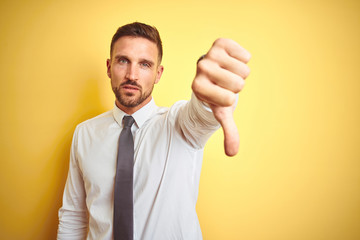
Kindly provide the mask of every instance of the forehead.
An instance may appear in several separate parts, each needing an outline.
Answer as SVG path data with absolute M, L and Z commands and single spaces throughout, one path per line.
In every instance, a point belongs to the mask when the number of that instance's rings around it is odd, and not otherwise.
M 139 37 L 123 36 L 125 37 L 120 37 L 114 44 L 112 53 L 113 57 L 120 56 L 126 56 L 134 58 L 143 58 L 148 59 L 154 61 L 154 62 L 158 60 L 158 50 L 156 44 L 145 38 Z

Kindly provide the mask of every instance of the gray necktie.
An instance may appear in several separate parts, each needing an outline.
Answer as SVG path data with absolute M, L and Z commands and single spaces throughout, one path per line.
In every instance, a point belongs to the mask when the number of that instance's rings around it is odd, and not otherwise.
M 131 127 L 135 120 L 134 120 L 132 116 L 124 116 L 123 120 L 124 126 L 119 138 L 116 175 L 115 179 L 114 200 L 114 240 L 133 240 L 133 175 L 134 153 L 134 146 L 133 137 L 131 131 Z

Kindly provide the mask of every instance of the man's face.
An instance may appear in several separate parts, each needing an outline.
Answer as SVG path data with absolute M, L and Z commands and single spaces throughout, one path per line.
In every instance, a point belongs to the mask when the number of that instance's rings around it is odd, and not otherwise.
M 151 95 L 154 85 L 159 82 L 161 76 L 164 68 L 159 64 L 158 57 L 158 50 L 156 44 L 144 38 L 124 36 L 118 39 L 113 46 L 112 58 L 107 60 L 107 73 L 111 81 L 112 88 L 116 98 L 116 104 L 120 109 L 129 114 L 134 113 L 148 103 L 151 99 Z

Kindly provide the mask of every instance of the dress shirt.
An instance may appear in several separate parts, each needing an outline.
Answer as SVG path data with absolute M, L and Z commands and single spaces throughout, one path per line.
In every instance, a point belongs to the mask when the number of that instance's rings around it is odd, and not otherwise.
M 134 204 L 134 240 L 194 240 L 203 239 L 195 208 L 198 195 L 199 180 L 204 146 L 209 137 L 219 128 L 219 124 L 215 119 L 210 109 L 206 106 L 193 95 L 190 101 L 179 101 L 169 108 L 156 106 L 153 99 L 146 105 L 132 115 L 135 120 L 131 130 L 134 138 L 134 180 L 133 184 Z M 119 134 L 123 128 L 122 120 L 125 113 L 115 106 L 112 110 L 79 124 L 74 133 L 71 150 L 68 176 L 63 197 L 63 204 L 59 211 L 58 239 L 113 239 L 113 214 L 114 184 Z

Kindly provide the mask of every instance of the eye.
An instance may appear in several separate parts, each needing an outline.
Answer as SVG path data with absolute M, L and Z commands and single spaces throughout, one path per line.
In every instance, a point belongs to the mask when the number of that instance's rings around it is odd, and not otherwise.
M 125 64 L 129 62 L 128 59 L 124 58 L 118 58 L 118 63 L 123 64 Z
M 151 68 L 152 65 L 150 63 L 146 62 L 141 62 L 140 65 L 145 68 Z

